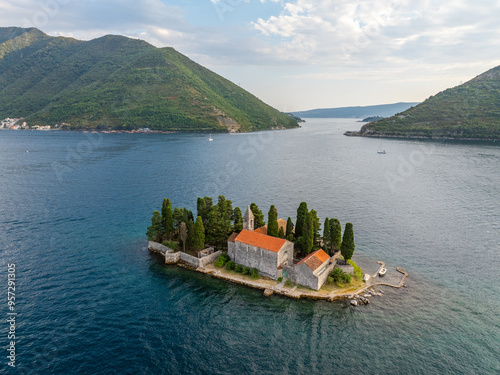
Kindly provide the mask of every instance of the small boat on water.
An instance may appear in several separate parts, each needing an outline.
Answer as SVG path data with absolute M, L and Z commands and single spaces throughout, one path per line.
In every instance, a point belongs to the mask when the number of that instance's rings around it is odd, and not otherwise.
M 365 280 L 363 281 L 368 281 L 369 280 L 371 276 L 369 274 L 365 274 L 363 278 Z
M 385 275 L 387 271 L 385 268 L 381 268 L 379 271 L 379 276 L 381 277 Z
M 379 150 L 378 149 L 377 154 L 386 154 L 386 151 L 384 150 Z
M 210 136 L 208 140 L 211 141 L 213 141 L 213 139 L 210 133 Z

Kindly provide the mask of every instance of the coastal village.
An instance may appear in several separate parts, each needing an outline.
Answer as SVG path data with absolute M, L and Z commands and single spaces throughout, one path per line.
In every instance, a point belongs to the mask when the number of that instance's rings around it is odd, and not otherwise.
M 303 202 L 299 208 L 297 224 L 291 228 L 291 219 L 286 220 L 273 218 L 273 212 L 278 213 L 271 205 L 268 224 L 263 225 L 261 212 L 255 204 L 247 206 L 244 214 L 236 207 L 230 234 L 223 244 L 204 244 L 206 231 L 202 222 L 203 211 L 208 211 L 215 214 L 219 209 L 219 204 L 231 210 L 231 202 L 220 196 L 218 205 L 207 207 L 201 207 L 209 198 L 198 198 L 198 215 L 195 223 L 190 211 L 176 208 L 172 211 L 170 201 L 165 199 L 161 215 L 158 210 L 153 214 L 152 225 L 148 228 L 149 250 L 161 254 L 167 264 L 174 264 L 232 282 L 263 290 L 265 295 L 279 294 L 294 298 L 305 298 L 331 300 L 348 299 L 353 305 L 369 303 L 368 296 L 381 295 L 381 291 L 376 291 L 372 288 L 377 285 L 386 285 L 398 288 L 403 286 L 408 274 L 401 269 L 397 269 L 403 276 L 398 284 L 383 283 L 381 278 L 386 271 L 384 262 L 380 262 L 380 267 L 374 275 L 365 274 L 350 258 L 354 249 L 352 230 L 352 224 L 346 224 L 343 241 L 346 245 L 336 246 L 330 242 L 333 229 L 329 223 L 336 223 L 336 219 L 326 219 L 323 237 L 317 237 L 316 246 L 309 251 L 304 248 L 304 238 L 307 234 L 297 237 L 296 232 L 297 226 L 302 230 L 300 223 L 301 218 L 306 222 L 312 217 L 307 211 L 305 216 L 299 211 L 308 206 Z M 170 240 L 160 242 L 170 230 L 163 227 L 167 224 L 172 214 L 172 228 L 170 233 L 175 233 L 178 226 L 178 242 Z M 188 230 L 195 241 L 198 239 L 199 244 L 193 248 L 191 241 L 191 251 L 185 251 L 188 240 Z M 351 250 L 344 251 L 346 246 L 352 246 Z M 211 225 L 207 218 L 207 227 Z

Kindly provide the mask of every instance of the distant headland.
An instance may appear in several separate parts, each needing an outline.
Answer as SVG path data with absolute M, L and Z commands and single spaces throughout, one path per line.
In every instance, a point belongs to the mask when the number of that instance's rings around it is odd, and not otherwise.
M 353 225 L 347 222 L 342 235 L 341 223 L 335 218 L 325 218 L 322 234 L 320 221 L 315 210 L 309 210 L 306 202 L 302 202 L 297 209 L 297 217 L 295 224 L 289 216 L 287 220 L 278 219 L 278 212 L 274 205 L 270 207 L 266 223 L 262 212 L 254 202 L 248 205 L 243 214 L 239 207 L 232 208 L 232 202 L 220 195 L 216 204 L 210 197 L 198 198 L 196 219 L 191 211 L 184 208 L 173 208 L 170 199 L 164 199 L 161 210 L 154 211 L 147 233 L 149 242 L 148 247 L 151 251 L 161 254 L 167 264 L 176 264 L 225 280 L 263 290 L 265 295 L 279 294 L 294 298 L 304 298 L 332 300 L 349 298 L 353 304 L 369 302 L 368 295 L 378 295 L 372 288 L 379 284 L 401 287 L 408 275 L 401 271 L 405 275 L 399 284 L 393 285 L 382 283 L 377 279 L 385 273 L 384 263 L 373 276 L 367 275 L 351 260 L 355 249 Z

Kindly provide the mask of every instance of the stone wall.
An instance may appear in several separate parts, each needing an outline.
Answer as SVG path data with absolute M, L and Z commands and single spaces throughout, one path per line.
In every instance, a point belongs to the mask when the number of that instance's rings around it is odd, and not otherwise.
M 169 251 L 173 251 L 173 250 L 157 242 L 149 241 L 148 242 L 148 249 L 151 251 L 163 254 L 165 254 Z
M 190 255 L 183 252 L 179 252 L 180 256 L 180 261 L 181 261 L 195 268 L 201 267 L 205 267 L 208 264 L 217 260 L 217 259 L 222 253 L 223 252 L 219 250 L 219 251 L 203 257 L 202 258 L 198 258 Z
M 298 264 L 293 267 L 285 267 L 287 270 L 287 278 L 291 281 L 300 285 L 308 287 L 315 290 L 319 290 L 326 281 L 328 277 L 331 273 L 335 267 L 335 262 L 331 263 L 330 264 L 328 260 L 314 272 L 307 264 L 303 263 Z
M 240 264 L 252 268 L 257 268 L 260 274 L 277 280 L 278 253 L 242 243 L 236 241 L 234 244 L 234 250 L 229 253 L 230 258 L 237 264 Z

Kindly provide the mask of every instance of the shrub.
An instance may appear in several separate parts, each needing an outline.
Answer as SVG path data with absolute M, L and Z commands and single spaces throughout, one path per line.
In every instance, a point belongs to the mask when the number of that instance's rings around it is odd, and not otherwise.
M 354 267 L 354 276 L 355 276 L 357 280 L 363 280 L 364 273 L 363 272 L 360 267 L 356 265 L 357 264 L 353 262 L 351 258 L 349 261 L 348 259 L 348 263 Z
M 349 284 L 351 281 L 351 275 L 346 273 L 343 273 L 341 277 L 341 281 L 346 284 Z
M 278 282 L 282 282 L 283 278 L 284 277 L 280 277 L 279 279 L 278 277 Z
M 335 268 L 331 274 L 330 273 L 330 277 L 332 277 L 333 281 L 336 282 L 341 281 L 342 276 L 344 273 L 342 269 L 340 268 Z
M 235 262 L 231 260 L 227 262 L 225 266 L 226 270 L 234 270 L 235 268 Z
M 216 267 L 223 267 L 229 260 L 230 262 L 229 256 L 226 254 L 222 254 L 218 259 L 215 264 Z
M 327 281 L 328 283 L 333 284 L 334 282 L 334 280 L 332 276 L 328 276 Z
M 259 277 L 259 273 L 257 268 L 251 268 L 250 271 L 250 276 L 253 278 L 257 278 Z
M 242 273 L 243 269 L 243 266 L 241 264 L 237 264 L 235 267 L 235 271 L 239 273 Z
M 249 274 L 250 272 L 250 268 L 246 266 L 244 268 L 243 266 L 242 274 L 245 275 Z
M 178 249 L 179 245 L 178 243 L 174 241 L 166 240 L 167 241 L 163 241 L 162 244 L 163 245 L 175 251 Z
M 288 287 L 292 286 L 292 283 L 288 278 L 285 283 L 285 286 L 289 286 Z

